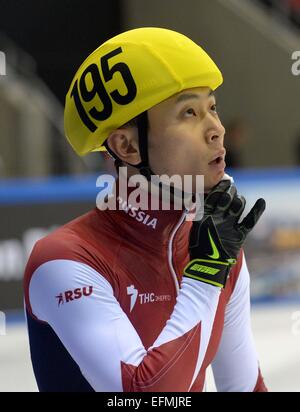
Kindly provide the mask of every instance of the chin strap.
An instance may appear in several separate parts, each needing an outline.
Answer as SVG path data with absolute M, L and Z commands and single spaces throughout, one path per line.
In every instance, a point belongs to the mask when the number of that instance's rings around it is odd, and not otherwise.
M 150 181 L 151 177 L 155 173 L 151 169 L 149 164 L 148 151 L 148 118 L 146 111 L 142 113 L 137 117 L 137 123 L 139 142 L 139 147 L 141 159 L 141 163 L 134 165 L 127 163 L 129 165 L 138 169 L 141 174 L 146 177 L 147 180 Z M 120 166 L 122 166 L 123 162 L 120 158 L 117 157 L 115 153 L 111 150 L 106 141 L 104 144 L 106 148 L 109 153 L 115 160 L 115 167 L 117 171 Z
M 139 172 L 144 176 L 145 176 L 148 181 L 150 181 L 151 177 L 155 173 L 151 169 L 149 164 L 148 149 L 148 119 L 147 112 L 144 112 L 137 117 L 137 122 L 139 141 L 139 146 L 141 161 L 138 165 L 131 165 L 134 167 L 138 168 Z

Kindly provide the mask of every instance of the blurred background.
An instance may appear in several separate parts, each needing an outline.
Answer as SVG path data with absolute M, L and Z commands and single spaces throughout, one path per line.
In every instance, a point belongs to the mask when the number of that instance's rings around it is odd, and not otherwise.
M 23 313 L 22 280 L 24 267 L 34 243 L 56 227 L 93 208 L 97 191 L 95 184 L 96 178 L 100 173 L 114 173 L 112 160 L 106 155 L 95 153 L 81 159 L 76 156 L 64 138 L 63 123 L 64 98 L 74 74 L 85 57 L 105 40 L 124 30 L 141 26 L 158 26 L 173 29 L 188 35 L 211 55 L 223 72 L 224 84 L 217 91 L 218 111 L 227 131 L 225 138 L 228 171 L 234 178 L 239 190 L 247 199 L 250 206 L 260 195 L 267 200 L 267 210 L 245 247 L 251 276 L 252 316 L 253 329 L 265 382 L 271 391 L 300 391 L 300 76 L 292 73 L 293 53 L 300 50 L 300 0 L 104 0 L 100 1 L 92 0 L 29 0 L 22 2 L 15 0 L 0 0 L 0 63 L 6 62 L 0 66 L 0 391 L 37 391 L 30 361 L 30 357 Z M 213 378 L 209 373 L 209 389 L 214 390 Z

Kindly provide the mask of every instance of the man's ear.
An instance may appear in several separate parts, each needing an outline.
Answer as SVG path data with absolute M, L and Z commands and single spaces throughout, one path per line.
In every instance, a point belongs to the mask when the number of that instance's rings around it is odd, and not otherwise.
M 141 159 L 139 151 L 138 137 L 137 132 L 134 128 L 121 128 L 117 129 L 110 134 L 107 140 L 107 143 L 111 151 L 117 155 L 119 159 L 129 164 L 136 165 L 140 163 Z

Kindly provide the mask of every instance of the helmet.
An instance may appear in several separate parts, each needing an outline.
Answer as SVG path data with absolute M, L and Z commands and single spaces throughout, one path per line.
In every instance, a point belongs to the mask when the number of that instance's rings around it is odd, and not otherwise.
M 196 87 L 208 87 L 214 90 L 221 84 L 223 80 L 221 72 L 213 61 L 203 49 L 187 37 L 174 31 L 162 28 L 147 27 L 131 30 L 118 35 L 107 41 L 90 54 L 77 71 L 66 96 L 64 122 L 66 137 L 77 154 L 82 155 L 95 151 L 105 150 L 104 143 L 110 133 L 162 101 L 185 89 Z

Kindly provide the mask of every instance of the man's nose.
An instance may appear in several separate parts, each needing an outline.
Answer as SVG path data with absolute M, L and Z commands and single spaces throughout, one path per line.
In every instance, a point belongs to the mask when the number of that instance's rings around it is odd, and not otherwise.
M 222 144 L 223 142 L 225 133 L 225 129 L 221 122 L 219 121 L 220 120 L 214 119 L 212 124 L 206 135 L 207 143 L 211 143 L 222 140 Z

